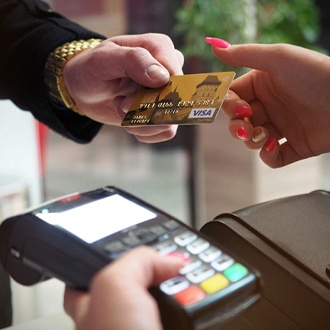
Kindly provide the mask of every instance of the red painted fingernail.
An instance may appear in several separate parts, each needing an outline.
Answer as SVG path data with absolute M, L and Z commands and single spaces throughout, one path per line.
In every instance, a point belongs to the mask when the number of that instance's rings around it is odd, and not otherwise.
M 250 107 L 246 106 L 239 106 L 234 109 L 234 113 L 238 116 L 245 117 L 251 116 L 252 114 L 252 109 Z
M 237 127 L 236 132 L 236 136 L 241 140 L 247 140 L 249 138 L 248 133 L 244 127 Z
M 210 37 L 206 37 L 205 40 L 208 43 L 216 47 L 225 49 L 230 47 L 231 45 L 230 43 L 222 39 Z
M 273 137 L 269 139 L 265 145 L 265 150 L 268 152 L 272 152 L 275 148 L 277 142 L 275 138 L 274 139 Z

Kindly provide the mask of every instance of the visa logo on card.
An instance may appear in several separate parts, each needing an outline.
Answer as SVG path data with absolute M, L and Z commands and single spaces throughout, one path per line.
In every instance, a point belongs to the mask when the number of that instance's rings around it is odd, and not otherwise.
M 189 118 L 212 118 L 216 109 L 216 108 L 209 109 L 205 109 L 201 108 L 202 109 L 193 108 L 188 117 Z

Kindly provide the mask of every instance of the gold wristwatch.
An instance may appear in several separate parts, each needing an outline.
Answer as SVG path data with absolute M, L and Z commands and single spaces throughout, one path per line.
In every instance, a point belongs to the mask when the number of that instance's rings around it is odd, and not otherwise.
M 64 67 L 68 61 L 78 54 L 88 49 L 92 49 L 103 41 L 102 39 L 90 39 L 88 40 L 83 40 L 68 42 L 63 45 L 56 48 L 48 57 L 45 65 L 44 76 L 45 82 L 49 89 L 50 95 L 54 101 L 63 105 L 71 109 L 78 114 L 83 115 L 78 109 L 66 88 L 63 75 L 63 71 Z

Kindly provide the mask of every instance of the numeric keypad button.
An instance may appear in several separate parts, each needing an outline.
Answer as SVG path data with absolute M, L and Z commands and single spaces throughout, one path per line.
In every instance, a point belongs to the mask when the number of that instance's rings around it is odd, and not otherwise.
M 234 263 L 234 260 L 230 257 L 228 255 L 222 254 L 220 258 L 216 260 L 211 263 L 211 266 L 218 271 L 223 271 L 229 267 Z
M 195 283 L 199 283 L 210 277 L 215 274 L 215 270 L 206 265 L 202 265 L 202 266 L 191 272 L 187 274 L 186 273 L 186 277 L 192 282 Z
M 190 283 L 189 282 L 185 277 L 181 276 L 177 276 L 177 277 L 172 278 L 161 283 L 160 286 L 160 290 L 169 295 L 172 295 L 177 293 L 189 287 Z
M 192 243 L 187 246 L 187 250 L 193 254 L 198 254 L 202 252 L 207 249 L 210 245 L 207 241 L 201 238 L 199 238 Z
M 197 238 L 197 234 L 193 232 L 187 231 L 184 232 L 178 235 L 174 238 L 175 243 L 176 243 L 181 246 L 185 246 L 193 242 Z

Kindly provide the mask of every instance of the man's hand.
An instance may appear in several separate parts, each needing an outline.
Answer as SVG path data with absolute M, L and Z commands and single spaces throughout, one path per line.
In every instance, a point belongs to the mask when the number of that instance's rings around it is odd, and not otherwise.
M 167 83 L 171 75 L 182 75 L 183 55 L 174 46 L 170 38 L 162 34 L 143 34 L 141 35 L 134 35 L 120 36 L 107 39 L 93 49 L 84 51 L 70 60 L 64 68 L 64 77 L 66 86 L 76 105 L 83 114 L 96 121 L 106 124 L 119 126 L 130 106 L 140 85 L 155 88 L 161 87 Z M 127 132 L 133 135 L 141 142 L 152 143 L 165 141 L 175 137 L 177 125 L 168 125 L 166 126 L 156 126 L 125 128 Z

